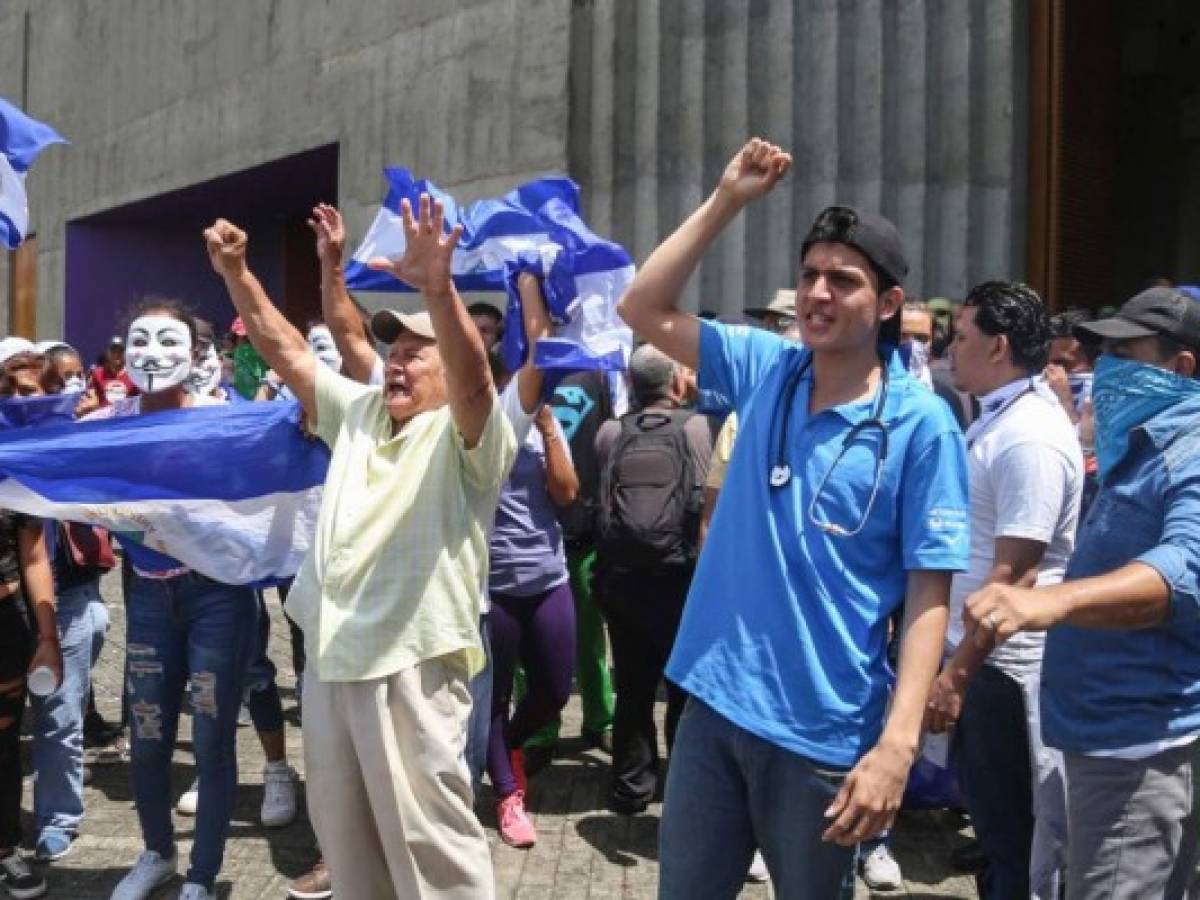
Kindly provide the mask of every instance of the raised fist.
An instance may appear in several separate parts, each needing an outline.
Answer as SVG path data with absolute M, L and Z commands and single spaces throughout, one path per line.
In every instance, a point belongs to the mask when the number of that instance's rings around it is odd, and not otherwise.
M 720 181 L 717 190 L 740 203 L 744 204 L 768 192 L 788 170 L 792 162 L 791 156 L 779 147 L 757 138 L 752 138 L 730 161 Z
M 244 272 L 246 267 L 245 258 L 247 243 L 247 234 L 225 219 L 218 219 L 204 233 L 211 264 L 216 272 L 224 277 L 232 277 Z

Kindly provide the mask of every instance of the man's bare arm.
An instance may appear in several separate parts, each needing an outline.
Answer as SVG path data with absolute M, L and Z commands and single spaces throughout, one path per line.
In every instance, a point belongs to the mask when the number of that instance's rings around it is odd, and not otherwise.
M 669 237 L 644 262 L 619 304 L 620 315 L 638 335 L 678 362 L 692 369 L 699 369 L 699 325 L 696 317 L 679 309 L 678 303 L 687 281 L 714 240 L 747 203 L 769 191 L 787 171 L 792 157 L 776 146 L 754 137 L 732 159 L 714 193 Z
M 246 233 L 225 219 L 218 219 L 204 234 L 210 259 L 214 269 L 224 280 L 230 296 L 242 319 L 252 345 L 300 401 L 311 422 L 316 422 L 315 386 L 317 361 L 304 337 L 282 314 L 270 300 L 258 279 L 248 269 L 245 256 L 248 239 Z
M 343 265 L 346 233 L 341 215 L 334 206 L 319 203 L 307 223 L 316 235 L 316 247 L 321 269 L 321 300 L 322 316 L 343 359 L 343 373 L 355 381 L 367 383 L 379 359 L 375 348 L 364 332 L 362 316 L 346 289 Z

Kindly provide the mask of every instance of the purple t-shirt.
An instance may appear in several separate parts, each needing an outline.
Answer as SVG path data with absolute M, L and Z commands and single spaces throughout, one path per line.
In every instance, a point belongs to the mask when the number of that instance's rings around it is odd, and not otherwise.
M 544 444 L 540 432 L 534 427 L 520 447 L 510 474 L 500 493 L 490 548 L 489 592 L 512 596 L 529 596 L 545 592 L 568 580 L 562 533 L 547 487 Z M 561 446 L 570 454 L 561 427 L 556 421 Z

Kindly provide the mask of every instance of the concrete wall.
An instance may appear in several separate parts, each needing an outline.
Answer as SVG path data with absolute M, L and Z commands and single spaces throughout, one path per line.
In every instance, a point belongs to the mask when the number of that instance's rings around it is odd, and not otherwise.
M 539 173 L 567 171 L 583 184 L 593 227 L 626 243 L 639 260 L 703 198 L 744 136 L 758 132 L 792 148 L 798 163 L 788 183 L 741 219 L 719 243 L 689 294 L 691 304 L 733 312 L 794 280 L 798 239 L 819 207 L 836 200 L 878 208 L 895 219 L 909 244 L 915 294 L 958 294 L 979 278 L 1023 272 L 1026 0 L 450 0 L 292 0 L 11 0 L 0 9 L 0 95 L 25 99 L 28 112 L 57 126 L 74 144 L 48 151 L 29 179 L 31 204 L 39 238 L 40 335 L 61 333 L 65 271 L 65 222 L 329 143 L 339 146 L 339 196 L 354 240 L 363 233 L 383 192 L 382 165 L 405 164 L 468 199 L 498 192 Z M 22 54 L 27 14 L 29 54 Z
M 29 178 L 30 203 L 39 237 L 39 335 L 61 335 L 65 276 L 65 222 L 322 145 L 339 144 L 339 196 L 353 237 L 363 234 L 384 192 L 382 165 L 404 164 L 468 197 L 489 193 L 544 172 L 565 170 L 570 3 L 563 0 L 466 0 L 432 3 L 421 0 L 341 0 L 337 3 L 252 0 L 11 0 L 0 7 L 0 95 L 20 100 L 22 93 L 22 35 L 27 12 L 29 24 L 26 110 L 59 129 L 73 146 L 46 151 Z
M 913 263 L 908 288 L 917 296 L 958 295 L 982 279 L 1024 273 L 1027 22 L 1026 0 L 663 0 L 576 2 L 572 26 L 572 90 L 571 171 L 586 187 L 594 227 L 626 243 L 639 259 L 706 196 L 745 137 L 759 134 L 790 149 L 796 159 L 792 176 L 723 234 L 688 291 L 692 306 L 733 313 L 745 305 L 761 305 L 777 287 L 794 285 L 799 242 L 818 210 L 834 201 L 879 210 L 897 222 Z

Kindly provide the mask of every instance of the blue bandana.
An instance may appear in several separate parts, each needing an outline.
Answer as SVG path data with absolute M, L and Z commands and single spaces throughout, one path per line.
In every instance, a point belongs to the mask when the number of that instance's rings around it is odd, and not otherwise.
M 1200 395 L 1200 381 L 1183 377 L 1161 368 L 1105 354 L 1101 356 L 1096 366 L 1092 390 L 1092 397 L 1095 416 L 1095 439 L 1100 478 L 1102 483 L 1128 452 L 1130 431 L 1144 424 L 1159 413 L 1185 399 Z

